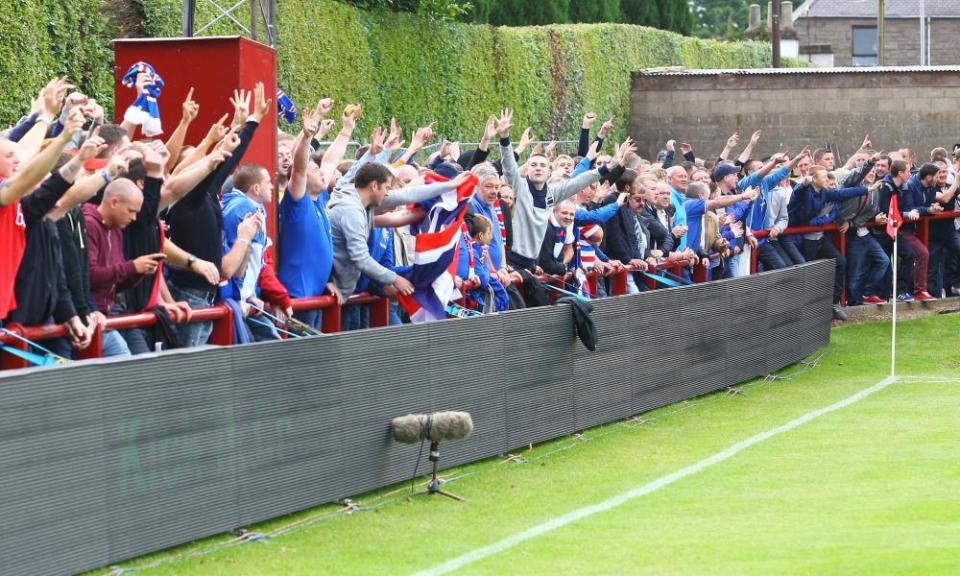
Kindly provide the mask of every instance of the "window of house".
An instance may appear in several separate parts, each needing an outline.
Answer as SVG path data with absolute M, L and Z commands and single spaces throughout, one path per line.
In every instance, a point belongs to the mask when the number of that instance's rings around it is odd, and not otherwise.
M 852 28 L 853 47 L 852 52 L 852 62 L 853 66 L 876 66 L 878 63 L 877 48 L 877 27 L 862 27 L 856 26 Z

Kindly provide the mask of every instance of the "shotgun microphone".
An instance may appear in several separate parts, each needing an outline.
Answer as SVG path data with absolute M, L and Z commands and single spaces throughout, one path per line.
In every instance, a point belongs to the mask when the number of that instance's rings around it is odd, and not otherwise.
M 444 411 L 430 414 L 411 414 L 393 419 L 391 424 L 393 437 L 396 441 L 403 443 L 415 443 L 428 439 L 432 442 L 438 442 L 444 440 L 456 440 L 465 438 L 473 432 L 473 422 L 470 414 L 466 412 Z

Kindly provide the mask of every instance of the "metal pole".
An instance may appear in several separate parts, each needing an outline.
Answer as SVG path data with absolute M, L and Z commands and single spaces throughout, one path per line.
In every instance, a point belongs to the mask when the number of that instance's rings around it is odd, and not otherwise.
M 781 51 L 780 28 L 781 0 L 772 0 L 770 15 L 772 30 L 771 38 L 772 42 L 772 52 L 773 68 L 781 68 Z
M 885 0 L 878 0 L 878 23 L 877 27 L 878 33 L 878 66 L 884 66 L 884 31 L 885 9 Z
M 926 44 L 925 0 L 921 0 L 920 5 L 920 66 L 926 65 L 925 59 L 926 53 Z
M 897 282 L 897 257 L 899 228 L 895 228 L 892 257 L 893 284 L 892 289 L 892 323 L 891 346 L 891 377 L 896 377 L 896 334 L 897 312 L 898 289 Z
M 194 37 L 194 19 L 196 4 L 196 0 L 183 0 L 182 11 L 182 33 L 184 37 Z
M 257 28 L 258 13 L 257 6 L 258 8 L 257 0 L 249 0 L 250 24 L 250 35 L 252 40 L 258 41 Z

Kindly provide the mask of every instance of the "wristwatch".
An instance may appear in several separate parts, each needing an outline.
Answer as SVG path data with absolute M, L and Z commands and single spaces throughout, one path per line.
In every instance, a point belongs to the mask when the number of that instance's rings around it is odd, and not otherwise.
M 197 257 L 193 255 L 189 255 L 187 259 L 187 269 L 191 268 L 193 263 L 197 261 L 198 259 Z

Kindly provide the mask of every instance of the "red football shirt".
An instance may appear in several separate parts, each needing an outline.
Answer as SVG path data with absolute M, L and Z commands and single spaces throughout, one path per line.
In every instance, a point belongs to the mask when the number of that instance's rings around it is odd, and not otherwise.
M 5 319 L 11 310 L 16 309 L 16 304 L 14 288 L 16 275 L 24 252 L 26 242 L 25 229 L 26 231 L 25 220 L 19 200 L 11 205 L 0 206 L 0 320 Z

